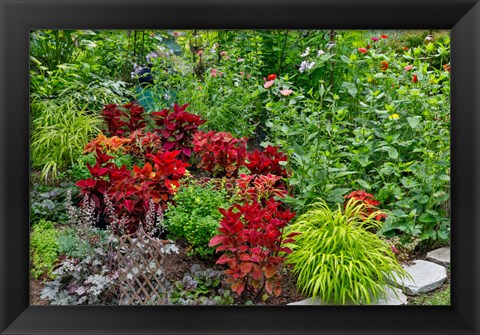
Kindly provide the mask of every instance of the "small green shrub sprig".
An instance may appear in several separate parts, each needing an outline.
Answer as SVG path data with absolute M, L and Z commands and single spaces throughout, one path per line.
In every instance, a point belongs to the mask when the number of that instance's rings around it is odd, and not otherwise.
M 56 239 L 58 234 L 53 222 L 41 219 L 33 227 L 30 237 L 31 267 L 30 271 L 33 278 L 38 279 L 42 277 L 49 279 L 53 278 L 54 276 L 52 272 L 59 253 L 59 247 Z
M 174 198 L 175 205 L 170 204 L 165 214 L 165 220 L 168 232 L 171 238 L 184 238 L 191 246 L 192 250 L 192 254 L 196 254 L 202 257 L 207 257 L 214 254 L 214 248 L 207 247 L 210 239 L 217 234 L 217 230 L 221 214 L 218 210 L 220 208 L 228 208 L 229 204 L 226 190 L 216 190 L 211 183 L 199 184 L 189 180 L 186 184 L 180 187 Z

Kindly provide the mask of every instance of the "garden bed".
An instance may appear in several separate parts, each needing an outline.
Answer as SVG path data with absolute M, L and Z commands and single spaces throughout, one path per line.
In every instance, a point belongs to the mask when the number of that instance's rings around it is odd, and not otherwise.
M 401 264 L 424 258 L 425 251 L 449 244 L 450 232 L 450 65 L 450 36 L 444 31 L 218 31 L 53 31 L 39 30 L 31 32 L 31 248 L 32 304 L 147 305 L 169 304 L 190 305 L 283 305 L 316 295 L 337 304 L 369 302 L 370 295 L 381 296 L 391 275 L 408 276 Z

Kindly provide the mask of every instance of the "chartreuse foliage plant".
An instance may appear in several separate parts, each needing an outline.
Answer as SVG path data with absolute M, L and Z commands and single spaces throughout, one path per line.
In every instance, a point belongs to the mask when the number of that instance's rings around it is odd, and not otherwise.
M 304 294 L 311 297 L 318 297 L 325 302 L 337 304 L 369 304 L 385 294 L 385 290 L 391 281 L 387 281 L 387 277 L 394 281 L 393 273 L 397 273 L 400 278 L 407 274 L 397 262 L 389 244 L 368 230 L 378 230 L 382 223 L 374 218 L 380 213 L 374 212 L 365 217 L 362 204 L 352 198 L 346 204 L 344 210 L 339 204 L 336 210 L 331 210 L 323 200 L 314 204 L 288 228 L 289 232 L 301 233 L 287 246 L 293 251 L 287 257 L 287 262 L 293 265 L 293 273 L 298 276 L 297 287 Z
M 165 213 L 165 221 L 169 235 L 173 238 L 184 238 L 190 245 L 192 254 L 196 254 L 202 257 L 213 256 L 215 249 L 208 246 L 210 239 L 216 235 L 220 226 L 219 222 L 222 216 L 218 208 L 227 209 L 230 205 L 226 190 L 218 190 L 212 183 L 206 183 L 202 184 L 190 179 L 180 187 L 174 197 L 174 203 L 169 203 L 168 209 Z
M 30 237 L 31 263 L 31 275 L 36 279 L 43 277 L 50 280 L 53 276 L 52 272 L 59 253 L 59 248 L 57 240 L 58 234 L 53 222 L 44 220 L 39 220 L 33 227 Z
M 54 102 L 43 102 L 42 110 L 42 114 L 32 120 L 31 152 L 33 160 L 33 167 L 42 170 L 42 178 L 47 179 L 56 178 L 59 171 L 74 163 L 76 159 L 80 156 L 85 145 L 100 132 L 100 128 L 102 124 L 101 119 L 96 115 L 87 111 L 84 107 L 78 106 L 73 100 L 60 103 Z

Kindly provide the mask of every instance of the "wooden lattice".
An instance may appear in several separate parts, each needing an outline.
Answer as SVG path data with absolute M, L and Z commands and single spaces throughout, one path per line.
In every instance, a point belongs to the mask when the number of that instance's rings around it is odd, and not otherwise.
M 118 265 L 119 263 L 120 305 L 156 305 L 163 304 L 166 298 L 165 271 L 165 250 L 162 241 L 157 238 L 148 236 L 140 226 L 137 232 L 133 234 L 120 237 L 119 242 Z

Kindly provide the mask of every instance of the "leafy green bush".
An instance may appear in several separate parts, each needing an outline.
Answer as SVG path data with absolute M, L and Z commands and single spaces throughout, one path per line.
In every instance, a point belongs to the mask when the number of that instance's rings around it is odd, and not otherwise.
M 76 105 L 73 100 L 57 102 L 42 102 L 42 113 L 37 117 L 32 120 L 32 127 L 31 150 L 33 167 L 42 169 L 42 179 L 55 178 L 59 170 L 64 168 L 69 164 L 73 164 L 76 158 L 80 156 L 85 145 L 100 132 L 100 128 L 102 124 L 100 117 L 95 114 L 90 113 Z
M 226 191 L 216 189 L 210 183 L 202 184 L 195 183 L 194 181 L 190 181 L 180 187 L 174 198 L 175 205 L 170 204 L 165 214 L 165 223 L 170 236 L 174 239 L 177 238 L 184 238 L 187 242 L 191 244 L 192 252 L 201 256 L 209 256 L 214 254 L 214 248 L 207 247 L 210 239 L 217 234 L 220 219 L 222 215 L 218 210 L 220 208 L 228 208 L 229 204 Z
M 378 212 L 371 213 L 365 218 L 364 211 L 364 206 L 352 199 L 345 205 L 344 211 L 338 204 L 338 210 L 332 211 L 324 201 L 311 205 L 306 213 L 300 216 L 293 225 L 289 226 L 289 232 L 299 232 L 294 243 L 287 245 L 292 249 L 292 253 L 288 255 L 287 262 L 293 265 L 293 273 L 298 275 L 297 286 L 303 294 L 313 297 L 320 297 L 323 301 L 338 304 L 354 303 L 359 304 L 369 304 L 373 300 L 384 295 L 386 286 L 391 286 L 387 281 L 387 276 L 393 280 L 393 273 L 397 273 L 401 277 L 406 275 L 402 267 L 398 264 L 389 244 L 367 230 L 380 228 L 381 222 L 375 220 Z
M 31 268 L 30 271 L 31 275 L 36 279 L 43 277 L 46 279 L 50 279 L 54 277 L 52 272 L 59 253 L 59 250 L 56 238 L 58 234 L 53 222 L 44 220 L 39 220 L 33 227 L 30 237 Z

